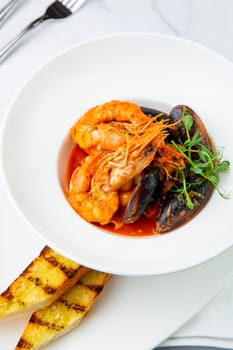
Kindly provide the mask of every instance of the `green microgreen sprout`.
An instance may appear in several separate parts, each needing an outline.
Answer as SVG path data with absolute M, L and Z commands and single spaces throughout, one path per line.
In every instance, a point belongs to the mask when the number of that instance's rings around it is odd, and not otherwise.
M 227 195 L 220 191 L 218 187 L 219 178 L 217 173 L 229 171 L 230 162 L 226 160 L 222 160 L 222 152 L 218 149 L 214 151 L 203 144 L 203 139 L 198 129 L 191 135 L 191 129 L 194 123 L 194 120 L 191 114 L 187 113 L 184 107 L 182 116 L 182 120 L 184 124 L 186 135 L 186 140 L 182 142 L 180 139 L 178 143 L 172 140 L 172 144 L 176 149 L 179 152 L 183 155 L 186 161 L 186 168 L 182 170 L 179 170 L 180 186 L 176 190 L 181 197 L 183 194 L 186 200 L 186 204 L 189 209 L 193 209 L 195 206 L 189 194 L 188 190 L 193 184 L 187 181 L 191 174 L 199 175 L 198 176 L 201 180 L 200 184 L 207 180 L 219 193 L 223 198 L 227 198 Z

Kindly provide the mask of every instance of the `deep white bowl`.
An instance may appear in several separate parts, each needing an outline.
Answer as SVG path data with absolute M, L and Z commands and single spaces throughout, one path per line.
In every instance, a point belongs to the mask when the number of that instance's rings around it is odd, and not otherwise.
M 215 192 L 209 202 L 201 213 L 185 225 L 171 233 L 153 237 L 141 238 L 133 238 L 116 235 L 103 231 L 81 219 L 69 205 L 63 193 L 61 180 L 64 175 L 66 152 L 66 137 L 71 125 L 90 107 L 115 99 L 132 101 L 148 107 L 161 108 L 166 111 L 176 104 L 187 104 L 201 116 L 216 144 L 225 147 L 225 158 L 232 162 L 232 118 L 233 66 L 228 61 L 209 50 L 194 43 L 168 36 L 146 33 L 129 33 L 104 37 L 89 41 L 68 49 L 51 60 L 28 80 L 13 99 L 4 117 L 1 139 L 1 165 L 5 186 L 13 201 L 33 230 L 43 238 L 46 243 L 62 254 L 89 267 L 122 275 L 142 275 L 163 274 L 182 270 L 201 263 L 217 255 L 232 245 L 233 241 L 231 218 L 233 212 L 232 191 L 233 182 L 231 170 L 221 181 L 222 185 L 230 194 L 230 199 L 224 200 Z

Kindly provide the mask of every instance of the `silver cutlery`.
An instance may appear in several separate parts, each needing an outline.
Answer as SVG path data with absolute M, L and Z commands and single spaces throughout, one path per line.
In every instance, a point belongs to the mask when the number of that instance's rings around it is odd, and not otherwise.
M 57 0 L 48 7 L 43 15 L 33 21 L 23 30 L 5 46 L 0 50 L 0 63 L 15 49 L 16 45 L 34 29 L 46 21 L 50 19 L 60 19 L 65 18 L 71 15 L 77 11 L 86 0 Z
M 21 0 L 10 0 L 0 11 L 0 26 L 2 25 L 7 18 L 19 4 L 20 4 Z
M 178 345 L 174 346 L 171 346 L 159 347 L 152 350 L 227 350 L 226 348 L 215 346 L 201 346 L 189 345 Z

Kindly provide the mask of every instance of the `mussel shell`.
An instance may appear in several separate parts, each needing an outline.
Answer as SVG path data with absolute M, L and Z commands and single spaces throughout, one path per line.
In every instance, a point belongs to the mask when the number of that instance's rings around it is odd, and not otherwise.
M 189 209 L 186 204 L 184 196 L 178 196 L 176 192 L 170 191 L 168 192 L 164 200 L 161 204 L 160 212 L 157 219 L 156 228 L 156 233 L 164 233 L 176 229 L 190 220 L 199 213 L 208 201 L 213 191 L 213 188 L 208 181 L 204 181 L 201 185 L 197 185 L 193 186 L 189 193 L 190 196 L 195 205 L 194 209 Z
M 151 168 L 148 172 L 143 178 L 140 183 L 136 186 L 132 193 L 129 201 L 122 218 L 122 222 L 127 224 L 132 223 L 139 219 L 149 206 L 153 202 L 157 200 L 160 196 L 164 181 L 164 173 L 162 169 L 158 168 Z
M 189 107 L 185 105 L 178 105 L 174 107 L 173 107 L 171 111 L 170 110 L 169 118 L 170 118 L 172 122 L 176 122 L 182 119 L 183 113 L 184 115 L 184 109 L 186 114 L 190 114 L 193 118 L 194 122 L 190 132 L 190 134 L 192 137 L 196 130 L 199 130 L 199 134 L 202 138 L 202 144 L 206 146 L 207 147 L 211 147 L 211 141 L 205 126 L 203 122 L 199 116 Z M 175 138 L 185 142 L 186 138 L 186 131 L 183 122 L 179 122 L 181 123 L 177 123 L 172 133 Z
M 189 194 L 195 205 L 194 209 L 188 209 L 184 196 L 178 196 L 176 192 L 169 190 L 164 197 L 159 199 L 160 203 L 160 211 L 156 223 L 156 233 L 164 233 L 176 229 L 190 220 L 202 210 L 202 209 L 208 201 L 213 191 L 213 188 L 208 181 L 204 181 L 201 185 L 195 185 L 196 180 L 195 178 L 191 181 L 193 184 Z M 199 116 L 192 109 L 186 105 L 177 105 L 170 111 L 169 115 L 160 111 L 145 107 L 141 107 L 142 111 L 149 116 L 155 116 L 160 114 L 162 115 L 158 117 L 166 120 L 168 124 L 172 124 L 176 123 L 176 125 L 171 128 L 167 140 L 168 142 L 172 140 L 179 142 L 184 142 L 187 138 L 186 130 L 182 119 L 184 114 L 190 114 L 193 118 L 193 125 L 190 131 L 190 136 L 193 136 L 198 129 L 199 134 L 202 138 L 201 143 L 210 149 L 214 149 L 214 146 L 203 122 Z M 139 192 L 143 189 L 139 186 L 134 195 L 133 201 L 135 201 L 136 197 L 143 201 L 143 194 Z M 129 208 L 126 209 L 131 213 L 132 219 L 134 216 L 132 213 L 133 203 L 129 203 Z M 139 209 L 140 207 L 139 203 L 137 203 L 135 213 L 141 213 Z
M 171 111 L 170 110 L 169 118 L 170 118 L 172 122 L 177 122 L 181 120 L 183 116 L 183 111 L 186 106 L 182 105 L 176 105 L 178 106 L 173 107 Z M 186 132 L 185 127 L 183 122 L 180 122 L 175 126 L 173 131 L 172 133 L 173 135 L 171 136 L 175 136 L 176 139 L 180 139 L 183 141 L 185 140 L 186 136 Z
M 169 118 L 168 114 L 159 110 L 148 107 L 140 106 L 142 107 L 140 107 L 143 113 L 150 117 L 159 116 L 158 119 L 159 120 L 165 120 L 169 119 Z

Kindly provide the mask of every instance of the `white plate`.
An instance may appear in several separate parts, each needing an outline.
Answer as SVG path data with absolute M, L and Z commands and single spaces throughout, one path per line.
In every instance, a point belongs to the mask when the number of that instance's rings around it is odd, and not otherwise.
M 84 350 L 96 349 L 107 350 L 131 349 L 138 350 L 150 350 L 162 342 L 193 316 L 201 307 L 207 303 L 224 284 L 232 274 L 233 247 L 227 251 L 209 262 L 189 270 L 164 276 L 130 277 L 113 277 L 102 293 L 91 311 L 83 321 L 78 328 L 57 341 L 48 346 L 43 350 L 75 350 L 79 349 Z M 2 190 L 0 190 L 0 230 L 2 237 L 0 248 L 0 291 L 1 293 L 37 255 L 44 245 L 43 241 L 33 235 L 31 231 L 14 209 Z M 0 342 L 2 350 L 13 350 L 23 330 L 30 315 L 28 314 L 0 320 Z
M 215 192 L 205 209 L 194 219 L 176 231 L 159 237 L 132 239 L 94 230 L 92 225 L 86 223 L 72 210 L 64 197 L 58 177 L 58 157 L 62 143 L 69 129 L 80 115 L 93 106 L 113 99 L 130 100 L 146 106 L 168 109 L 177 104 L 187 104 L 201 116 L 216 144 L 225 146 L 225 156 L 233 165 L 232 120 L 233 65 L 204 47 L 177 38 L 153 34 L 133 33 L 101 38 L 73 47 L 52 60 L 38 72 L 24 85 L 11 104 L 4 118 L 1 156 L 3 172 L 6 186 L 15 203 L 34 230 L 45 238 L 48 244 L 63 254 L 87 266 L 121 275 L 143 275 L 162 274 L 185 269 L 203 262 L 225 250 L 232 245 L 231 218 L 233 208 L 232 191 L 233 181 L 231 172 L 221 181 L 232 197 L 228 200 L 224 200 Z

